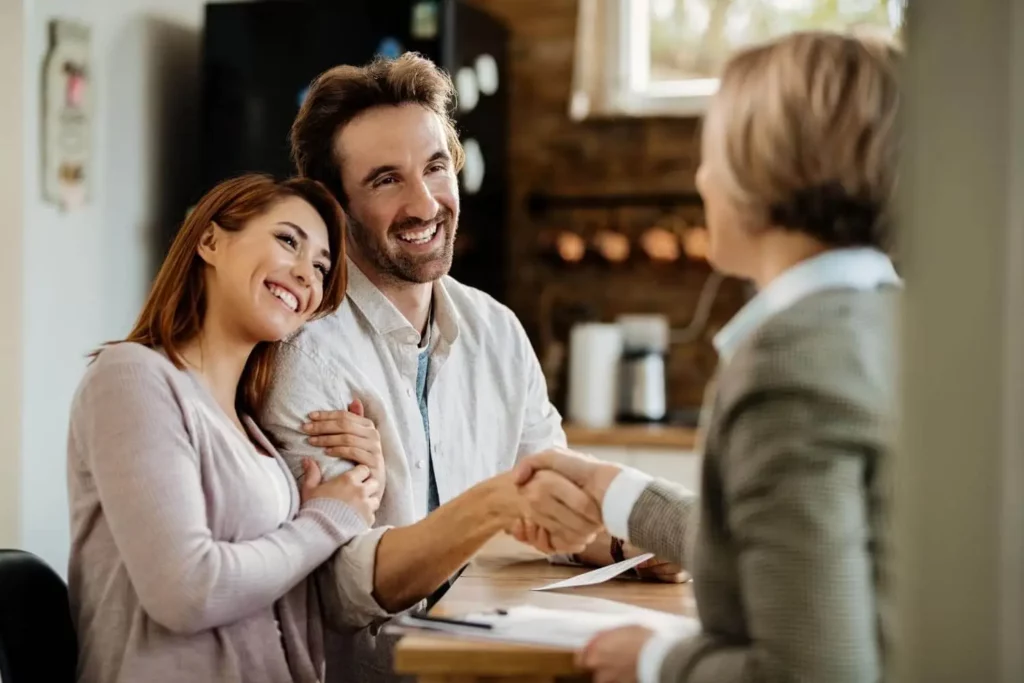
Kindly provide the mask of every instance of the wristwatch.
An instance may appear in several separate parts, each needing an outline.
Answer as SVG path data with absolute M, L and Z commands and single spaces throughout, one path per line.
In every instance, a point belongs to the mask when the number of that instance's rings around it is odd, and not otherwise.
M 610 543 L 610 553 L 614 563 L 622 562 L 626 559 L 624 554 L 623 541 L 620 539 L 613 536 L 612 535 Z

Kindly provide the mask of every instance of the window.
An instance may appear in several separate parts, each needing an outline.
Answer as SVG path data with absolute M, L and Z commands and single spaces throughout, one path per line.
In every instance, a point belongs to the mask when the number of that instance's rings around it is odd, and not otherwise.
M 719 84 L 716 77 L 729 55 L 740 48 L 798 30 L 819 29 L 843 31 L 874 31 L 890 37 L 901 35 L 907 0 L 581 0 L 577 41 L 577 80 L 571 112 L 575 119 L 597 114 L 644 115 L 699 115 Z M 600 69 L 581 66 L 580 59 L 602 65 Z

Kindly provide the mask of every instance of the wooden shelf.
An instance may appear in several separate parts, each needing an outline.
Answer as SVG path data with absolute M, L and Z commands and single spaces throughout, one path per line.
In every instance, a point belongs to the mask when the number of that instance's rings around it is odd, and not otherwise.
M 688 427 L 657 425 L 638 425 L 626 424 L 616 425 L 606 428 L 593 428 L 566 423 L 563 427 L 570 446 L 606 446 L 659 448 L 679 450 L 690 450 L 696 447 L 696 430 Z

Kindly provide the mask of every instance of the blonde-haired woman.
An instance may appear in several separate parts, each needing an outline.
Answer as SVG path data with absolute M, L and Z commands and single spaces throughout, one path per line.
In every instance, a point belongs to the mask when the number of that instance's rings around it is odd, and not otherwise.
M 715 339 L 721 365 L 707 404 L 704 465 L 700 497 L 637 472 L 556 451 L 533 456 L 520 464 L 521 482 L 538 469 L 557 469 L 601 502 L 605 526 L 614 535 L 682 565 L 691 572 L 702 630 L 696 635 L 656 634 L 639 627 L 601 633 L 579 656 L 598 682 L 687 683 L 789 682 L 866 683 L 882 679 L 884 630 L 880 607 L 885 553 L 881 522 L 885 509 L 881 473 L 890 457 L 889 425 L 894 404 L 894 309 L 900 280 L 884 250 L 889 236 L 889 208 L 895 182 L 897 87 L 895 51 L 887 44 L 835 34 L 804 32 L 744 51 L 730 60 L 706 117 L 697 183 L 705 203 L 711 261 L 718 270 L 753 281 L 759 292 Z

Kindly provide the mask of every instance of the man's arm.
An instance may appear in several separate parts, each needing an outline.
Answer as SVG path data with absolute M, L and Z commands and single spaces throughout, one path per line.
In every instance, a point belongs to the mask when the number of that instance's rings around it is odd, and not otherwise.
M 482 482 L 435 510 L 421 521 L 408 526 L 389 529 L 381 537 L 377 546 L 373 579 L 373 597 L 388 613 L 396 613 L 411 607 L 434 592 L 469 560 L 489 539 L 512 524 L 521 514 L 519 495 L 509 473 Z
M 318 574 L 327 618 L 335 625 L 363 627 L 413 606 L 434 592 L 457 571 L 495 534 L 510 527 L 523 513 L 523 495 L 510 472 L 484 481 L 443 505 L 422 520 L 409 526 L 374 528 L 349 541 Z M 352 399 L 343 370 L 286 343 L 279 351 L 275 377 L 261 416 L 263 426 L 273 435 L 293 470 L 305 455 L 327 463 L 324 471 L 329 472 L 341 461 L 310 445 L 300 427 L 310 412 L 348 404 Z M 567 482 L 549 478 L 530 489 L 539 497 L 569 501 L 570 505 L 556 506 L 555 515 L 571 525 L 590 526 L 598 522 L 579 523 L 580 514 L 597 521 L 599 513 L 589 501 L 576 497 L 577 491 Z M 401 505 L 404 492 L 389 483 L 385 491 L 385 504 Z M 381 435 L 386 467 L 394 437 L 384 425 Z M 367 416 L 382 409 L 367 399 Z

